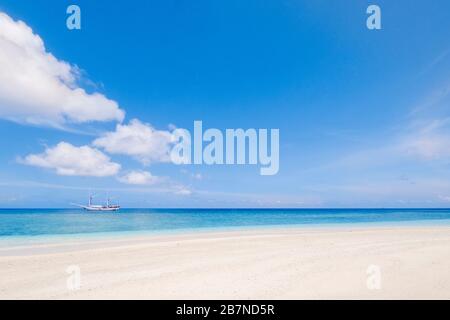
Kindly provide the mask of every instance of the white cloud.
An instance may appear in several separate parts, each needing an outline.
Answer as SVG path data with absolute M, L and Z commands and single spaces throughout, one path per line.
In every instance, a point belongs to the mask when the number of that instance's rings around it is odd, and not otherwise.
M 185 169 L 181 169 L 180 172 L 187 175 L 191 178 L 197 180 L 201 180 L 203 179 L 203 175 L 200 173 L 192 173 Z
M 192 191 L 187 187 L 181 184 L 175 183 L 166 177 L 160 177 L 152 175 L 150 172 L 141 170 L 137 170 L 128 172 L 124 175 L 117 178 L 120 182 L 131 185 L 142 186 L 148 186 L 152 185 L 152 187 L 145 187 L 147 191 L 153 190 L 155 184 L 159 186 L 157 190 L 175 194 L 175 195 L 186 196 L 191 195 Z
M 427 159 L 437 159 L 443 157 L 448 157 L 450 154 L 450 137 L 444 136 L 435 135 L 433 136 L 421 136 L 412 138 L 405 143 L 404 147 L 406 152 L 410 154 L 419 156 L 420 158 Z
M 154 184 L 160 181 L 161 180 L 159 177 L 153 176 L 150 172 L 146 171 L 132 171 L 118 178 L 119 181 L 126 184 L 139 185 L 149 185 Z
M 172 143 L 172 134 L 168 131 L 155 130 L 151 125 L 143 123 L 136 119 L 132 119 L 128 125 L 117 124 L 115 132 L 109 132 L 94 141 L 92 145 L 102 148 L 109 153 L 114 154 L 122 154 L 130 156 L 147 165 L 154 162 L 169 162 Z
M 202 180 L 203 178 L 202 174 L 198 173 L 196 174 L 195 175 L 194 173 L 193 178 L 198 180 Z
M 23 163 L 28 165 L 52 169 L 55 169 L 58 175 L 71 176 L 94 176 L 99 177 L 116 175 L 119 171 L 121 167 L 118 163 L 111 162 L 109 157 L 100 151 L 96 149 L 86 146 L 77 147 L 65 142 L 61 142 L 52 148 L 47 148 L 42 154 L 31 154 L 20 160 Z
M 24 123 L 62 127 L 67 123 L 79 123 L 91 121 L 109 121 L 113 120 L 122 121 L 124 117 L 124 111 L 120 109 L 116 102 L 99 93 L 88 93 L 77 85 L 79 78 L 79 72 L 78 68 L 58 59 L 50 53 L 46 51 L 43 40 L 27 25 L 21 21 L 15 21 L 4 13 L 0 12 L 0 118 Z
M 448 158 L 450 155 L 450 118 L 445 118 L 443 119 L 434 120 L 424 124 L 422 123 L 413 127 L 413 133 L 405 137 L 400 144 L 400 149 L 408 154 L 417 156 L 427 160 L 433 160 L 443 158 Z
M 175 194 L 179 195 L 188 196 L 186 195 L 191 195 L 192 193 L 192 191 L 187 188 L 183 186 L 177 186 L 174 191 Z
M 440 195 L 438 197 L 441 201 L 446 202 L 450 202 L 450 196 Z

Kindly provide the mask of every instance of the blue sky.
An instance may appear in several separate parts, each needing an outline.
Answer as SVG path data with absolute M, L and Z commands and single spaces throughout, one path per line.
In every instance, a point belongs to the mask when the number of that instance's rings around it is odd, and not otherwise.
M 450 201 L 450 3 L 446 1 L 211 1 L 35 1 L 31 7 L 28 1 L 2 0 L 0 10 L 10 19 L 7 27 L 25 33 L 24 40 L 12 31 L 3 35 L 1 63 L 0 96 L 0 207 L 66 207 L 71 202 L 83 202 L 90 191 L 97 192 L 99 201 L 109 194 L 128 207 L 448 207 Z M 202 120 L 204 128 L 280 128 L 280 170 L 276 176 L 260 176 L 258 166 L 178 166 L 159 160 L 161 148 L 156 147 L 145 154 L 106 149 L 95 141 L 109 132 L 117 132 L 117 123 L 124 131 L 151 127 L 153 138 L 163 139 L 173 126 L 192 129 L 194 120 Z M 84 154 L 105 165 L 102 170 L 89 171 L 85 166 L 69 173 L 60 171 L 46 150 L 52 154 L 63 150 L 76 158 Z M 82 30 L 68 30 L 65 25 L 67 5 L 74 3 L 81 7 Z M 47 82 L 35 79 L 49 79 L 67 87 L 72 98 L 93 108 L 70 109 L 73 104 L 55 90 L 43 88 Z M 368 30 L 366 9 L 369 4 L 379 4 L 382 14 L 382 30 Z M 34 77 L 34 66 L 40 67 L 48 52 L 58 61 L 45 61 L 62 69 L 49 67 Z M 41 37 L 45 50 L 44 55 L 29 34 Z M 28 59 L 23 70 L 15 66 L 24 63 L 13 50 L 19 50 Z M 143 174 L 141 183 L 126 178 L 133 172 Z M 18 19 L 32 29 L 18 28 Z M 62 75 L 76 75 L 74 79 L 60 79 Z M 19 48 L 9 44 L 20 39 Z M 74 88 L 83 89 L 84 94 L 78 94 Z M 29 95 L 34 89 L 39 90 L 36 96 Z M 141 125 L 131 126 L 133 118 Z

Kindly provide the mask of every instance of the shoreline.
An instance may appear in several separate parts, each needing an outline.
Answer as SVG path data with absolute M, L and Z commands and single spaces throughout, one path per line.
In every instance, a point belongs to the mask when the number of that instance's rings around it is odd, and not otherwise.
M 450 226 L 401 226 L 357 227 L 348 225 L 343 228 L 268 228 L 256 230 L 227 231 L 164 235 L 152 235 L 124 238 L 88 240 L 30 245 L 21 247 L 0 248 L 0 299 L 114 299 L 118 298 L 155 299 L 346 299 L 450 299 Z M 67 268 L 74 265 L 79 267 L 81 272 L 81 286 L 79 290 L 69 290 L 66 283 L 69 276 Z M 377 266 L 381 273 L 381 289 L 372 290 L 367 288 L 369 266 Z
M 386 221 L 372 222 L 354 222 L 332 223 L 318 223 L 298 224 L 256 225 L 209 227 L 184 228 L 153 230 L 142 230 L 120 231 L 54 234 L 20 235 L 6 235 L 0 236 L 0 250 L 6 247 L 14 247 L 28 245 L 51 244 L 55 242 L 68 241 L 83 241 L 113 240 L 118 238 L 127 239 L 142 237 L 165 236 L 171 236 L 197 234 L 229 232 L 265 231 L 276 230 L 335 230 L 351 228 L 400 228 L 423 227 L 450 227 L 450 219 L 430 219 L 428 220 Z

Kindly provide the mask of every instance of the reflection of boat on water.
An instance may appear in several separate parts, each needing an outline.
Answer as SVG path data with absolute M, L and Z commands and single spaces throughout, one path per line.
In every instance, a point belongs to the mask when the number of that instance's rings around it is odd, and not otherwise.
M 98 205 L 92 204 L 92 200 L 93 196 L 91 195 L 90 194 L 88 205 L 72 204 L 85 209 L 83 210 L 92 211 L 118 211 L 120 208 L 120 206 L 116 204 L 116 205 L 110 203 L 110 199 L 108 197 L 107 200 L 106 205 Z

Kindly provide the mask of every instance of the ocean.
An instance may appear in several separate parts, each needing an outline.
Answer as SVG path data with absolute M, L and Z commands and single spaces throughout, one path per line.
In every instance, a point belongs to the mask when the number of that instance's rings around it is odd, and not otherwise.
M 0 239 L 16 237 L 72 235 L 88 235 L 122 233 L 151 232 L 165 233 L 197 230 L 253 228 L 274 226 L 283 227 L 344 226 L 350 224 L 383 225 L 390 224 L 415 224 L 450 225 L 450 209 L 123 209 L 115 213 L 94 213 L 76 209 L 0 209 Z

